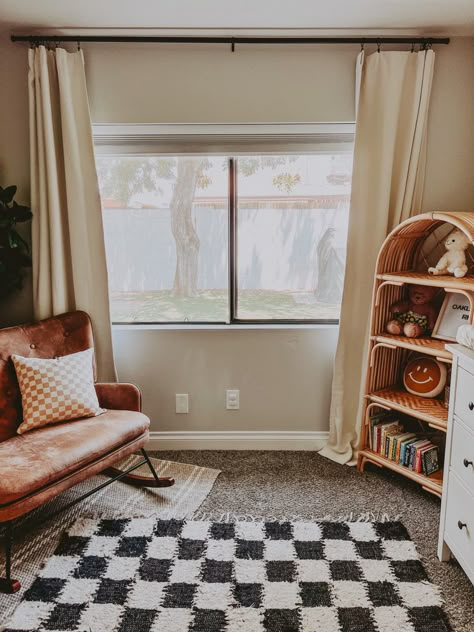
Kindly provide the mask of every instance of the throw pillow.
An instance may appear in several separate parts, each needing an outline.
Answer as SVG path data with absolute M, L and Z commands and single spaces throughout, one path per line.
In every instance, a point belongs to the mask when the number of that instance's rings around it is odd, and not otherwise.
M 17 355 L 11 355 L 17 376 L 21 394 L 23 413 L 23 420 L 17 430 L 18 434 L 50 424 L 85 417 L 97 416 L 104 411 L 99 405 L 94 385 L 93 364 L 93 348 L 84 351 L 53 359 L 28 358 Z

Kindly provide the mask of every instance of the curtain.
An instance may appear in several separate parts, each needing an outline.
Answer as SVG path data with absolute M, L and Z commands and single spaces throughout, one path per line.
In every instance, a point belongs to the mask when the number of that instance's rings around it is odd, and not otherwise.
M 115 371 L 113 358 L 107 275 L 101 206 L 95 164 L 94 151 L 82 51 L 70 53 L 60 48 L 53 51 L 41 46 L 29 50 L 29 92 L 31 201 L 33 213 L 32 236 L 33 271 L 33 296 L 35 317 L 39 319 L 77 309 L 86 311 L 91 318 L 94 330 L 95 352 L 99 381 L 115 381 Z
M 353 173 L 345 276 L 338 342 L 333 376 L 329 439 L 321 454 L 337 462 L 352 464 L 357 451 L 366 370 L 369 323 L 375 265 L 378 252 L 387 234 L 403 220 L 420 211 L 424 179 L 426 146 L 427 119 L 434 65 L 434 51 L 427 50 L 418 52 L 378 52 L 364 57 L 363 52 L 358 56 L 356 70 L 356 90 L 358 94 Z

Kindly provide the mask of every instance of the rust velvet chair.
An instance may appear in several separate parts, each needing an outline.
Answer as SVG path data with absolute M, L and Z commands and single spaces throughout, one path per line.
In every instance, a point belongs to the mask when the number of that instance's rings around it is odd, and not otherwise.
M 0 525 L 5 529 L 5 577 L 0 579 L 0 591 L 11 593 L 20 589 L 20 583 L 11 577 L 12 536 L 14 521 L 69 488 L 100 472 L 110 475 L 94 492 L 119 479 L 139 486 L 164 487 L 172 485 L 174 479 L 158 477 L 144 448 L 148 438 L 150 420 L 141 412 L 141 394 L 134 384 L 95 384 L 100 406 L 108 410 L 99 416 L 50 425 L 19 435 L 15 432 L 21 421 L 21 398 L 11 355 L 16 354 L 29 357 L 50 358 L 67 355 L 93 347 L 92 327 L 88 315 L 80 310 L 51 318 L 30 325 L 0 329 Z M 138 450 L 144 458 L 125 471 L 114 469 L 112 464 Z M 151 472 L 151 477 L 138 476 L 131 473 L 146 462 Z M 88 496 L 90 491 L 61 509 L 66 508 Z

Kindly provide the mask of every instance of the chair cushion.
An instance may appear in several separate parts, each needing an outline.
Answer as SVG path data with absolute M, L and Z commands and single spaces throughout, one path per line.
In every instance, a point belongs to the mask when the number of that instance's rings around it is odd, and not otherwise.
M 14 437 L 0 444 L 0 506 L 19 500 L 91 463 L 116 448 L 131 441 L 147 432 L 150 421 L 144 414 L 136 412 L 109 410 L 98 417 L 82 419 L 77 422 L 67 422 L 44 427 Z
M 12 354 L 12 359 L 17 376 L 21 393 L 23 420 L 17 430 L 19 434 L 50 424 L 86 417 L 97 416 L 105 411 L 99 405 L 94 383 L 93 362 L 94 350 L 91 348 L 83 351 L 52 359 L 29 358 Z

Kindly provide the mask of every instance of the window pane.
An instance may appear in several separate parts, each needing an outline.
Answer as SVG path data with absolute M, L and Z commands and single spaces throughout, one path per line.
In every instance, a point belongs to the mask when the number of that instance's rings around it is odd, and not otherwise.
M 345 262 L 352 163 L 352 155 L 345 153 L 322 153 L 314 155 L 249 156 L 238 158 L 237 190 L 238 194 L 237 223 L 237 267 L 238 284 L 237 318 L 245 319 L 339 319 Z
M 112 318 L 112 322 L 228 321 L 228 302 L 228 162 L 224 157 L 194 156 L 178 157 L 148 156 L 98 157 L 97 162 L 102 201 Z

